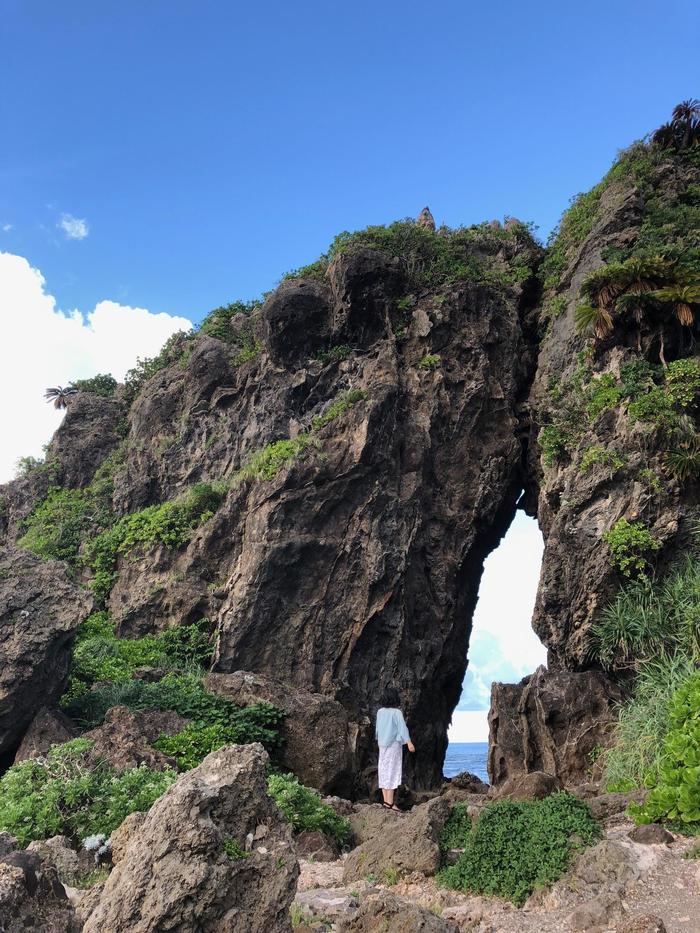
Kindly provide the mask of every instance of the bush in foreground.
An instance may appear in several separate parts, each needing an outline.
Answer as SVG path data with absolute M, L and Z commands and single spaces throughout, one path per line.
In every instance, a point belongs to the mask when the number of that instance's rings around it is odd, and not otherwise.
M 134 811 L 147 810 L 178 777 L 174 770 L 154 771 L 144 766 L 118 773 L 104 762 L 89 758 L 92 743 L 84 739 L 77 739 L 52 748 L 46 758 L 27 760 L 11 767 L 0 779 L 0 829 L 11 833 L 22 845 L 56 835 L 66 835 L 76 841 L 88 836 L 101 833 L 108 836 Z
M 323 832 L 342 845 L 350 837 L 350 825 L 348 820 L 336 813 L 333 808 L 323 802 L 317 792 L 301 784 L 293 774 L 283 774 L 273 773 L 268 780 L 268 792 L 277 804 L 286 820 L 291 824 L 296 833 L 307 830 Z
M 569 867 L 576 851 L 594 842 L 601 834 L 600 827 L 583 802 L 563 791 L 537 801 L 500 801 L 487 806 L 478 820 L 470 828 L 464 819 L 450 820 L 441 840 L 443 847 L 463 847 L 464 851 L 455 865 L 443 869 L 437 876 L 444 886 L 470 893 L 502 896 L 521 906 L 536 888 L 554 883 Z M 455 832 L 459 825 L 462 831 Z

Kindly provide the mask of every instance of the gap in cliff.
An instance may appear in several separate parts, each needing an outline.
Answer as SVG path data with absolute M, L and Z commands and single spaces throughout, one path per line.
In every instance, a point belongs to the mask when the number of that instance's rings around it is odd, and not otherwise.
M 499 545 L 486 557 L 474 612 L 467 656 L 468 665 L 459 701 L 453 715 L 449 736 L 450 746 L 486 741 L 486 722 L 492 682 L 497 681 L 516 682 L 546 662 L 546 649 L 532 629 L 531 624 L 544 547 L 542 535 L 535 519 L 518 509 Z M 466 750 L 453 747 L 447 754 L 445 768 L 448 775 L 454 773 L 456 768 L 469 770 L 469 764 L 464 757 Z

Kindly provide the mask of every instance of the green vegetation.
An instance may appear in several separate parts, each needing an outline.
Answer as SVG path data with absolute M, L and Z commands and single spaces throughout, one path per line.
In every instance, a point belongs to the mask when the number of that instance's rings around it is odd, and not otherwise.
M 601 445 L 591 445 L 584 450 L 581 460 L 578 466 L 579 471 L 585 474 L 593 467 L 597 465 L 607 468 L 611 476 L 624 467 L 627 461 L 625 457 Z
M 436 369 L 441 363 L 441 357 L 436 354 L 426 354 L 418 361 L 417 368 L 428 371 Z
M 224 840 L 223 849 L 228 858 L 234 861 L 236 861 L 247 858 L 249 855 L 241 845 L 234 839 L 230 837 Z
M 289 273 L 287 277 L 301 277 L 324 278 L 329 265 L 339 256 L 365 248 L 377 249 L 399 260 L 411 286 L 417 289 L 436 288 L 462 281 L 477 281 L 495 284 L 513 284 L 525 282 L 531 275 L 538 248 L 528 225 L 511 219 L 504 227 L 486 223 L 466 228 L 449 229 L 444 227 L 438 232 L 427 229 L 408 219 L 385 226 L 374 226 L 352 233 L 346 231 L 336 237 L 326 254 L 310 265 Z M 506 253 L 507 261 L 503 262 L 498 256 Z
M 100 603 L 104 603 L 116 579 L 116 568 L 119 555 L 127 555 L 136 548 L 146 549 L 158 544 L 174 549 L 180 548 L 189 541 L 194 530 L 212 516 L 223 500 L 226 490 L 225 484 L 200 483 L 193 486 L 178 499 L 147 507 L 137 512 L 128 514 L 87 542 L 84 551 L 83 561 L 94 573 L 89 585 Z
M 66 835 L 75 840 L 97 833 L 111 834 L 132 811 L 149 809 L 153 803 L 178 777 L 174 771 L 153 771 L 144 766 L 118 773 L 103 761 L 90 758 L 92 743 L 83 738 L 52 748 L 46 758 L 28 760 L 12 766 L 0 779 L 0 829 L 12 833 L 23 846 L 36 839 L 45 839 L 55 835 Z
M 271 480 L 284 468 L 290 465 L 296 460 L 312 445 L 318 445 L 316 434 L 321 428 L 340 417 L 362 400 L 367 397 L 367 392 L 359 389 L 351 389 L 342 394 L 320 415 L 313 417 L 310 431 L 300 433 L 296 437 L 279 440 L 254 453 L 248 460 L 234 475 L 230 481 L 234 485 L 246 479 L 254 479 Z
M 469 893 L 502 896 L 521 906 L 536 888 L 552 884 L 567 870 L 576 851 L 596 841 L 601 834 L 600 826 L 592 817 L 588 808 L 582 801 L 561 791 L 542 800 L 520 802 L 504 800 L 488 805 L 471 828 L 463 820 L 463 832 L 457 836 L 454 824 L 443 838 L 442 846 L 465 848 L 455 865 L 442 869 L 438 875 L 439 883 Z
M 659 550 L 662 544 L 654 537 L 642 521 L 631 522 L 623 518 L 618 520 L 612 528 L 603 534 L 603 539 L 609 548 L 613 565 L 626 577 L 639 576 L 645 576 L 650 566 L 649 558 L 652 553 Z
M 312 427 L 313 431 L 317 431 L 344 414 L 358 403 L 367 397 L 366 391 L 358 389 L 353 389 L 344 393 L 329 406 L 321 415 L 315 416 L 312 420 Z
M 82 540 L 91 529 L 100 526 L 102 515 L 97 513 L 100 507 L 83 489 L 68 489 L 53 487 L 44 499 L 37 504 L 25 522 L 25 534 L 19 542 L 20 546 L 47 560 L 66 560 L 70 562 L 75 560 Z
M 86 379 L 76 380 L 71 384 L 73 388 L 80 392 L 85 392 L 98 395 L 104 397 L 112 396 L 115 392 L 118 384 L 116 379 L 110 374 L 97 374 L 96 376 Z
M 348 840 L 350 833 L 350 825 L 347 819 L 337 814 L 329 805 L 324 803 L 317 792 L 300 784 L 295 775 L 274 773 L 268 777 L 268 792 L 275 801 L 286 819 L 297 833 L 306 830 L 323 832 L 342 845 Z
M 439 842 L 441 851 L 445 853 L 452 849 L 463 848 L 472 831 L 472 820 L 468 813 L 468 805 L 464 803 L 458 803 L 452 809 L 449 817 L 441 833 Z
M 664 738 L 657 767 L 645 775 L 645 782 L 650 791 L 644 805 L 630 805 L 630 813 L 638 823 L 669 821 L 700 832 L 700 672 L 696 672 L 675 690 L 668 705 L 668 730 Z
M 328 365 L 329 363 L 342 361 L 352 354 L 352 348 L 348 345 L 342 344 L 344 345 L 335 345 L 324 351 L 318 352 L 317 359 L 324 365 Z
M 89 691 L 94 684 L 102 682 L 128 683 L 138 668 L 147 666 L 170 671 L 189 671 L 198 669 L 209 662 L 213 650 L 209 619 L 202 619 L 198 623 L 170 628 L 163 633 L 130 639 L 116 637 L 113 624 L 104 610 L 90 616 L 78 630 L 68 689 L 63 698 L 63 704 L 72 704 Z
M 181 331 L 172 335 L 166 342 L 157 356 L 153 358 L 138 358 L 135 366 L 127 372 L 124 384 L 125 388 L 124 395 L 128 405 L 133 402 L 145 384 L 154 376 L 169 365 L 182 359 L 191 350 L 191 342 L 194 338 L 194 334 Z
M 250 319 L 262 307 L 262 298 L 247 302 L 236 301 L 212 310 L 203 320 L 199 327 L 199 332 L 215 338 L 227 343 L 252 345 L 254 341 Z M 234 330 L 232 321 L 240 315 L 243 322 L 243 326 Z

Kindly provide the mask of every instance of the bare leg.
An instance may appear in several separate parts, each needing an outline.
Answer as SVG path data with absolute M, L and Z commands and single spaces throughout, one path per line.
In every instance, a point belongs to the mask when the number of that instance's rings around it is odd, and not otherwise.
M 391 789 L 383 791 L 385 802 L 390 806 L 392 806 L 394 802 L 394 797 L 395 793 L 394 789 Z

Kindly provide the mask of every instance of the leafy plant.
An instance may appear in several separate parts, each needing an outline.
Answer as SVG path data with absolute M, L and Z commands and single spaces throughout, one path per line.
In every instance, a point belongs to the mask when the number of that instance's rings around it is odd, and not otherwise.
M 700 477 L 700 435 L 694 434 L 686 439 L 679 442 L 678 446 L 664 453 L 664 462 L 669 472 L 683 482 Z
M 54 408 L 58 410 L 67 409 L 68 399 L 78 391 L 74 386 L 70 385 L 66 387 L 59 386 L 47 388 L 44 395 L 47 402 L 53 402 Z
M 338 362 L 344 360 L 352 353 L 352 348 L 348 345 L 345 344 L 333 346 L 326 350 L 318 353 L 317 358 L 324 366 L 332 362 Z
M 90 378 L 76 380 L 70 384 L 77 392 L 85 392 L 98 395 L 104 397 L 109 397 L 113 395 L 117 388 L 117 380 L 110 374 L 99 374 Z
M 458 803 L 452 809 L 440 835 L 439 843 L 441 851 L 445 853 L 452 849 L 462 848 L 466 845 L 472 830 L 472 820 L 468 813 L 468 804 Z
M 71 562 L 76 559 L 82 539 L 90 529 L 100 524 L 102 517 L 100 507 L 83 489 L 68 489 L 52 487 L 44 499 L 37 504 L 24 523 L 25 533 L 19 542 L 20 546 L 47 560 L 65 560 Z
M 249 855 L 236 839 L 229 837 L 224 840 L 223 849 L 228 858 L 233 861 L 238 861 L 247 858 Z
M 329 406 L 321 415 L 317 416 L 312 419 L 312 430 L 317 431 L 350 410 L 356 404 L 367 397 L 366 391 L 359 389 L 353 389 L 344 393 Z
M 275 801 L 286 819 L 297 833 L 306 830 L 323 832 L 343 845 L 350 836 L 350 825 L 347 819 L 336 813 L 333 808 L 323 802 L 317 792 L 299 783 L 298 779 L 292 774 L 272 773 L 268 779 L 268 792 Z
M 596 841 L 601 835 L 600 827 L 584 802 L 564 792 L 560 792 L 538 801 L 501 801 L 488 805 L 470 830 L 462 838 L 464 850 L 455 865 L 442 869 L 438 875 L 439 883 L 468 893 L 502 896 L 521 906 L 537 887 L 552 884 L 567 870 L 576 851 Z
M 132 811 L 149 809 L 155 800 L 173 783 L 177 776 L 174 771 L 154 771 L 144 766 L 118 773 L 101 760 L 91 758 L 92 743 L 84 739 L 76 739 L 71 742 L 53 747 L 45 758 L 27 760 L 9 768 L 0 780 L 0 828 L 14 835 L 22 845 L 56 835 L 66 835 L 76 840 L 95 833 L 111 834 Z
M 641 521 L 635 521 L 631 522 L 623 518 L 618 520 L 612 528 L 603 534 L 603 538 L 609 548 L 613 565 L 626 577 L 639 576 L 645 575 L 650 565 L 648 559 L 650 554 L 660 549 L 661 544 Z
M 441 358 L 438 354 L 426 354 L 417 363 L 418 368 L 424 370 L 433 370 L 440 366 Z
M 700 828 L 700 673 L 695 673 L 676 690 L 669 704 L 669 728 L 664 740 L 657 768 L 647 773 L 644 781 L 651 791 L 643 805 L 631 805 L 629 811 L 637 823 L 648 823 L 666 820 Z
M 626 458 L 607 448 L 601 445 L 590 445 L 583 453 L 579 466 L 579 472 L 586 474 L 593 466 L 598 465 L 608 468 L 611 476 L 612 476 L 626 465 Z
M 657 129 L 652 136 L 652 142 L 657 146 L 663 149 L 673 149 L 680 150 L 689 149 L 700 145 L 700 101 L 693 99 L 687 99 L 674 107 L 671 120 Z

